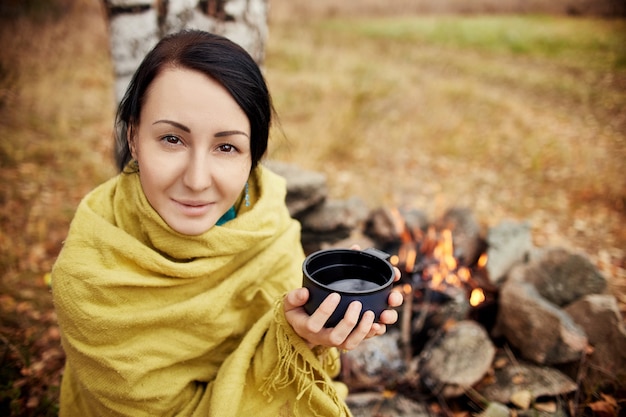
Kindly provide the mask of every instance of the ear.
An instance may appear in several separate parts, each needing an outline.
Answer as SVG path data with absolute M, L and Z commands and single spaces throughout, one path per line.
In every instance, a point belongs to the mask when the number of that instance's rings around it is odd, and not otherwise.
M 126 137 L 128 146 L 132 157 L 133 159 L 137 160 L 137 154 L 135 140 L 134 134 L 134 130 L 130 125 L 127 129 Z

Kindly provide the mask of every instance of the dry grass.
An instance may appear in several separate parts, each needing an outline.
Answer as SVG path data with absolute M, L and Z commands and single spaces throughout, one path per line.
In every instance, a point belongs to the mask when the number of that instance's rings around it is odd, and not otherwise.
M 536 0 L 475 0 L 471 1 L 461 0 L 388 0 L 384 1 L 376 0 L 318 0 L 314 1 L 300 0 L 271 0 L 272 16 L 275 20 L 289 20 L 298 19 L 302 21 L 315 17 L 352 16 L 400 16 L 410 14 L 426 14 L 447 15 L 486 13 L 491 14 L 514 14 L 523 13 L 571 15 L 618 16 L 626 17 L 626 4 L 617 0 L 554 0 L 550 1 Z
M 425 16 L 394 18 L 332 18 L 284 21 L 272 27 L 266 71 L 286 139 L 277 130 L 270 156 L 327 173 L 333 198 L 361 197 L 371 206 L 413 206 L 424 210 L 434 218 L 453 206 L 469 206 L 487 227 L 509 218 L 531 221 L 537 245 L 557 244 L 585 251 L 598 263 L 623 293 L 626 240 L 625 228 L 626 178 L 624 172 L 626 152 L 626 52 L 623 42 L 626 24 L 623 20 L 602 20 L 555 17 L 518 17 L 506 16 L 440 17 Z

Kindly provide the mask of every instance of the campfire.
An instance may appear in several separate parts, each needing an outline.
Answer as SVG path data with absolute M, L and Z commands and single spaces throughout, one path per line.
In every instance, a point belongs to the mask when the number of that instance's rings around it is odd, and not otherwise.
M 452 234 L 452 230 L 448 229 L 437 231 L 435 226 L 430 225 L 425 233 L 420 229 L 409 229 L 398 210 L 394 208 L 392 212 L 397 221 L 399 231 L 400 243 L 397 253 L 391 256 L 390 262 L 399 268 L 403 276 L 401 282 L 405 283 L 404 292 L 423 291 L 427 289 L 445 294 L 449 287 L 464 288 L 467 292 L 470 305 L 474 308 L 486 300 L 485 293 L 478 280 L 473 277 L 487 264 L 487 253 L 482 253 L 475 264 L 470 266 L 463 265 L 455 256 Z
M 401 343 L 406 361 L 410 361 L 413 356 L 421 350 L 428 339 L 441 327 L 451 320 L 460 321 L 469 317 L 476 318 L 484 303 L 493 306 L 496 292 L 489 286 L 484 277 L 487 255 L 484 249 L 475 260 L 461 258 L 455 250 L 453 237 L 454 229 L 447 227 L 439 228 L 432 224 L 427 226 L 409 224 L 398 209 L 389 210 L 396 239 L 386 244 L 384 250 L 391 254 L 390 262 L 400 270 L 401 278 L 398 285 L 404 296 L 404 302 L 401 314 Z M 494 323 L 484 323 L 489 326 Z
M 537 410 L 544 406 L 537 399 L 575 392 L 577 385 L 570 377 L 579 371 L 580 361 L 590 360 L 608 370 L 607 361 L 586 348 L 588 341 L 584 331 L 573 323 L 572 317 L 589 317 L 592 299 L 578 302 L 588 287 L 592 293 L 600 294 L 606 282 L 585 257 L 560 248 L 548 249 L 531 254 L 532 245 L 528 227 L 523 223 L 505 222 L 484 234 L 468 209 L 451 209 L 439 220 L 430 223 L 420 212 L 383 209 L 371 213 L 364 231 L 383 250 L 391 254 L 390 260 L 402 273 L 396 290 L 403 292 L 404 303 L 399 312 L 400 320 L 387 339 L 375 340 L 358 352 L 348 355 L 345 380 L 355 389 L 361 387 L 371 395 L 376 386 L 391 387 L 398 395 L 422 402 L 428 393 L 438 399 L 471 399 L 474 392 L 524 410 L 531 406 L 518 398 L 532 393 Z M 578 400 L 573 396 L 568 404 L 572 415 Z M 369 396 L 354 398 L 355 404 Z M 597 342 L 604 353 L 604 340 Z M 571 366 L 569 376 L 561 372 Z M 608 303 L 612 297 L 597 298 Z M 623 340 L 626 336 L 622 331 L 617 337 Z M 592 358 L 580 359 L 591 353 Z M 393 353 L 394 342 L 398 353 Z
M 293 172 L 294 167 L 273 164 L 275 169 L 289 179 L 287 201 L 291 214 L 301 222 L 303 247 L 307 253 L 330 247 L 346 247 L 357 242 L 362 247 L 374 247 L 392 255 L 391 260 L 401 271 L 401 279 L 394 290 L 404 293 L 405 302 L 399 309 L 399 320 L 382 336 L 366 340 L 356 349 L 343 354 L 341 380 L 350 387 L 349 406 L 355 416 L 454 415 L 460 410 L 483 410 L 487 404 L 498 406 L 511 414 L 536 410 L 555 410 L 562 415 L 579 415 L 581 402 L 580 392 L 602 386 L 622 393 L 626 356 L 622 347 L 626 342 L 626 331 L 614 295 L 607 293 L 607 280 L 584 254 L 561 247 L 535 247 L 530 222 L 510 219 L 491 226 L 479 225 L 470 208 L 451 208 L 435 220 L 419 209 L 368 208 L 355 199 L 344 201 L 327 199 L 325 180 L 318 173 Z

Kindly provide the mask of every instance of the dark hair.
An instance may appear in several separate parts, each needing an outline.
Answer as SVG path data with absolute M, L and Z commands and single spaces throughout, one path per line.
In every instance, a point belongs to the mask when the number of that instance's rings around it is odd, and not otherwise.
M 115 158 L 117 167 L 121 172 L 132 157 L 127 138 L 137 126 L 147 90 L 159 73 L 168 67 L 180 67 L 198 71 L 211 77 L 225 87 L 248 117 L 251 130 L 250 144 L 251 148 L 252 169 L 256 166 L 266 151 L 273 108 L 270 94 L 260 69 L 253 59 L 243 48 L 224 37 L 199 30 L 187 30 L 163 37 L 158 43 L 146 56 L 136 71 L 118 107 L 115 124 L 116 128 L 115 139 Z

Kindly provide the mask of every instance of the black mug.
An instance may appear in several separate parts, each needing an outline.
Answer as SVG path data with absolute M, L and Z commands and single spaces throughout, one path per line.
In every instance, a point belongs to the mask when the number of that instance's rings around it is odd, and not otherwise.
M 341 301 L 326 323 L 324 327 L 335 327 L 344 316 L 347 308 L 351 302 L 359 300 L 362 304 L 361 317 L 365 311 L 372 311 L 375 315 L 375 321 L 379 320 L 381 312 L 388 308 L 388 299 L 395 276 L 395 272 L 392 265 L 388 262 L 389 255 L 374 248 L 364 250 L 338 249 L 329 249 L 317 251 L 307 256 L 303 264 L 303 286 L 309 290 L 309 299 L 303 308 L 310 316 L 328 295 L 335 292 L 341 296 Z

